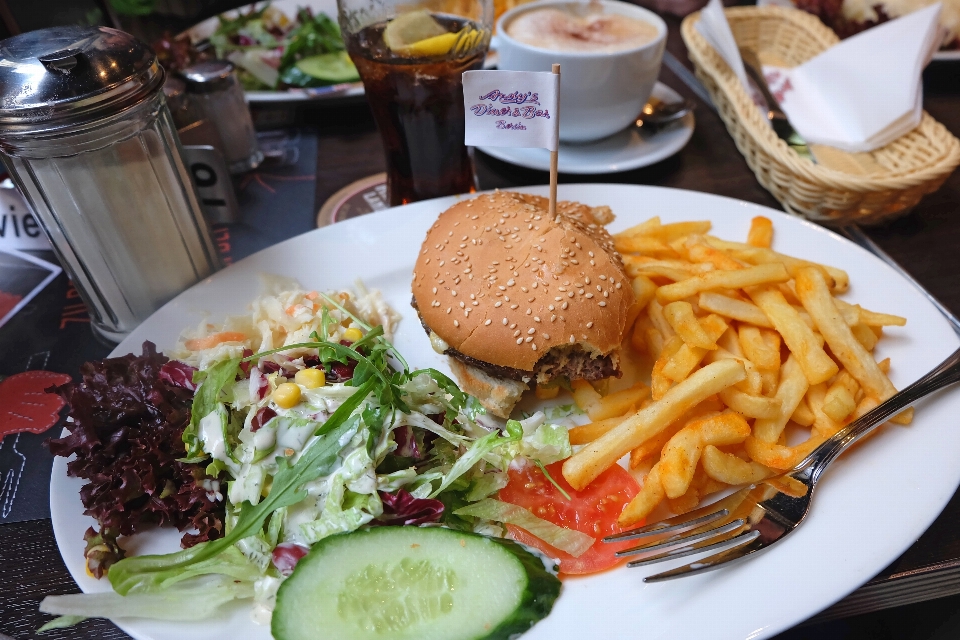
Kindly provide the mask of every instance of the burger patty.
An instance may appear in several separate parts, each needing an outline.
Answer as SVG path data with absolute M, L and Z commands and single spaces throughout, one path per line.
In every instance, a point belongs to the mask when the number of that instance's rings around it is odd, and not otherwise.
M 613 376 L 618 378 L 622 375 L 611 355 L 593 356 L 577 345 L 569 348 L 554 348 L 537 361 L 533 371 L 528 371 L 494 364 L 468 356 L 450 346 L 442 353 L 496 377 L 524 381 L 534 381 L 543 384 L 562 377 L 572 380 L 581 380 L 594 381 Z M 419 309 L 415 299 L 410 303 L 418 314 L 421 323 L 428 336 L 432 331 L 419 314 Z

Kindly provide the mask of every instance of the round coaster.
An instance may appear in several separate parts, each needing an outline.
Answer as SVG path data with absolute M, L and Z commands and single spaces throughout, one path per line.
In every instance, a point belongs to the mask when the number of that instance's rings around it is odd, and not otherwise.
M 316 222 L 317 227 L 321 227 L 376 211 L 385 209 L 389 207 L 387 195 L 386 173 L 379 173 L 356 181 L 339 190 L 324 203 L 318 212 Z

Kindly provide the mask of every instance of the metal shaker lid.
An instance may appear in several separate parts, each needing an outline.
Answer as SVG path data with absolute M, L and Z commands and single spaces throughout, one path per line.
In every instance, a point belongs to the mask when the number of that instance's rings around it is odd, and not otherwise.
M 0 41 L 0 131 L 8 126 L 35 125 L 42 130 L 92 121 L 138 102 L 162 85 L 164 73 L 150 47 L 125 32 L 105 27 L 62 26 L 28 32 Z
M 225 89 L 232 83 L 232 73 L 235 67 L 231 62 L 224 60 L 208 60 L 192 65 L 180 72 L 186 81 L 188 91 L 194 93 L 202 93 L 218 91 Z

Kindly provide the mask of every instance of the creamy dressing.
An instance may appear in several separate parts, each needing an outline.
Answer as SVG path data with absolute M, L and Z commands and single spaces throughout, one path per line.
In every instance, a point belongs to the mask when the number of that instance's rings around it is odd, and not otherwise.
M 226 447 L 223 432 L 223 424 L 226 416 L 222 409 L 212 411 L 199 422 L 199 437 L 205 452 L 209 454 L 213 459 L 227 462 Z
M 268 427 L 261 427 L 253 436 L 252 442 L 255 449 L 259 451 L 275 448 L 274 447 L 277 441 L 277 435 L 275 429 Z
M 302 451 L 307 441 L 312 437 L 313 433 L 317 426 L 317 423 L 313 422 L 302 423 L 297 421 L 281 417 L 277 420 L 276 439 L 276 448 L 279 454 L 297 453 Z

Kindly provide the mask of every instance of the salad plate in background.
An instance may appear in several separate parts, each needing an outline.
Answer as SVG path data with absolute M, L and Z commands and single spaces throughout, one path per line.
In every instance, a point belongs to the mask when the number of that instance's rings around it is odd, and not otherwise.
M 749 562 L 709 574 L 646 586 L 641 578 L 669 567 L 621 568 L 588 577 L 567 579 L 551 614 L 523 637 L 532 640 L 578 637 L 695 638 L 741 639 L 769 637 L 802 621 L 865 583 L 910 546 L 937 516 L 960 482 L 960 441 L 953 428 L 953 418 L 960 409 L 960 394 L 941 394 L 918 405 L 913 426 L 888 428 L 831 468 L 808 524 L 790 541 Z M 133 332 L 112 354 L 137 353 L 144 339 L 154 341 L 162 351 L 175 346 L 182 328 L 197 325 L 208 313 L 212 322 L 240 312 L 258 295 L 258 275 L 267 272 L 298 279 L 304 287 L 325 290 L 351 287 L 357 278 L 383 293 L 384 300 L 403 315 L 393 342 L 414 368 L 448 369 L 444 359 L 433 351 L 409 304 L 411 273 L 423 236 L 438 214 L 457 200 L 453 197 L 406 205 L 402 211 L 387 210 L 320 229 L 276 245 L 227 268 L 175 298 Z M 909 318 L 906 329 L 893 331 L 878 347 L 878 356 L 892 358 L 891 380 L 901 389 L 940 362 L 960 342 L 945 319 L 910 284 L 874 256 L 818 226 L 757 205 L 711 195 L 652 187 L 598 184 L 560 186 L 559 197 L 597 206 L 609 205 L 618 216 L 611 229 L 616 232 L 658 214 L 665 223 L 695 218 L 712 220 L 715 235 L 733 240 L 745 239 L 752 217 L 763 214 L 775 222 L 774 249 L 842 268 L 850 273 L 850 298 L 868 307 L 899 313 Z M 66 476 L 65 459 L 56 459 L 51 479 L 51 513 L 57 541 L 69 571 L 85 592 L 107 591 L 110 585 L 85 574 L 83 533 L 94 521 L 84 515 L 78 492 L 84 481 Z M 269 628 L 252 625 L 249 605 L 238 601 L 216 618 L 193 624 L 120 619 L 116 622 L 137 640 L 176 638 L 186 640 L 231 637 L 268 640 Z M 176 551 L 181 534 L 174 530 L 155 530 L 135 536 L 127 545 L 131 555 Z M 545 196 L 546 186 L 526 189 Z M 378 261 L 357 259 L 364 255 L 377 255 Z
M 289 102 L 358 96 L 364 95 L 363 86 L 343 47 L 343 43 L 336 29 L 338 8 L 335 0 L 276 0 L 269 3 L 269 20 L 283 23 L 279 29 L 270 23 L 265 29 L 260 18 L 252 24 L 236 24 L 234 30 L 242 33 L 226 33 L 232 21 L 264 8 L 267 2 L 256 3 L 204 20 L 178 36 L 188 39 L 192 45 L 212 47 L 238 67 L 248 101 L 252 103 Z M 288 51 L 289 43 L 306 22 L 300 16 L 305 9 L 312 23 L 306 27 L 317 34 L 311 38 L 321 41 L 304 57 L 320 60 L 322 65 L 317 74 L 316 66 L 300 61 L 296 64 Z M 278 82 L 283 82 L 288 88 L 277 90 Z

